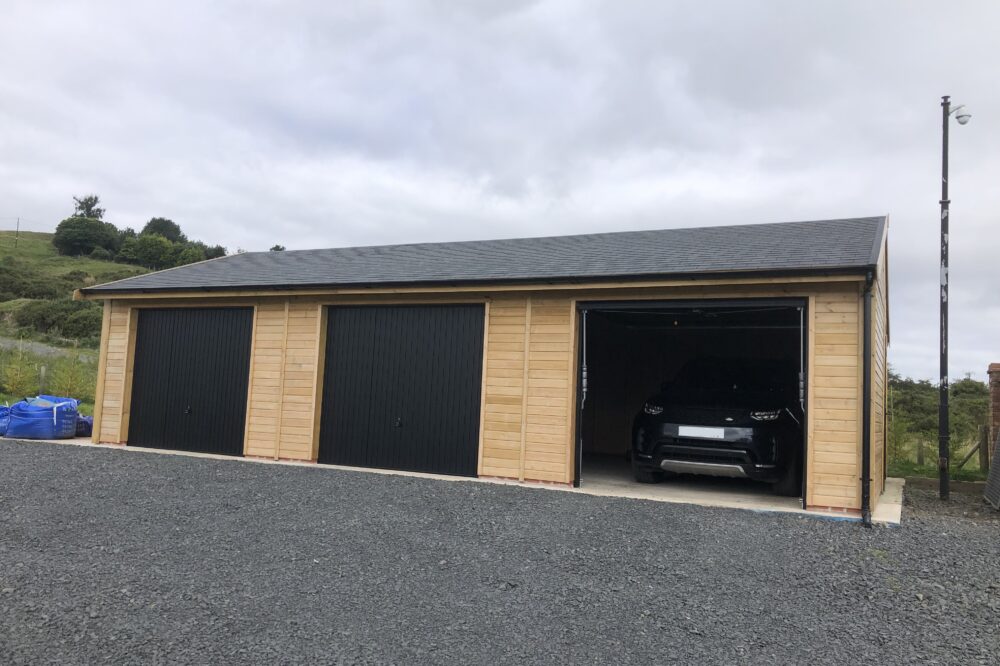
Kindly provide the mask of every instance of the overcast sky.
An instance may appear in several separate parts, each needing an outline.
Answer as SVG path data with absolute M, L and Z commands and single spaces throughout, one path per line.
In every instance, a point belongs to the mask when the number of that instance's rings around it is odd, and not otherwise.
M 192 238 L 248 250 L 437 241 L 880 215 L 890 214 L 892 337 L 890 360 L 901 373 L 930 379 L 937 376 L 937 307 L 941 94 L 967 104 L 975 117 L 967 127 L 952 126 L 952 376 L 984 377 L 987 363 L 1000 360 L 1000 84 L 1000 2 L 979 2 L 645 2 L 288 2 L 47 2 L 6 0 L 0 27 L 0 226 L 49 231 L 73 210 L 71 196 L 97 192 L 115 225 L 139 228 L 152 216 L 172 217 Z

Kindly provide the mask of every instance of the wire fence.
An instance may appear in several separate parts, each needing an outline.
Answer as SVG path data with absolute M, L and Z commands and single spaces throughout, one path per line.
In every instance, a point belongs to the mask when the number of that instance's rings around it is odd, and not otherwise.
M 984 498 L 995 509 L 1000 510 L 1000 464 L 995 464 L 990 468 L 984 492 Z M 994 459 L 1000 452 L 1000 430 L 993 435 L 992 454 Z

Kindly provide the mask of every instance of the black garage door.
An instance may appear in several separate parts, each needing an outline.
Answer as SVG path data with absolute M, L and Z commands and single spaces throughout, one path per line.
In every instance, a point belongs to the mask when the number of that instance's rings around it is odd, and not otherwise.
M 482 305 L 452 306 L 336 307 L 329 308 L 319 458 L 324 463 L 476 476 L 477 470 L 483 343 L 484 309 Z
M 144 309 L 139 312 L 128 436 L 128 444 L 132 445 L 242 456 L 246 411 L 253 310 L 249 308 L 195 308 L 191 309 Z

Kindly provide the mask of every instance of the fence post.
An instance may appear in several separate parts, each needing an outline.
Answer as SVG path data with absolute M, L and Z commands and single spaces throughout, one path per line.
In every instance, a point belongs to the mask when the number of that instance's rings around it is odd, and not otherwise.
M 979 445 L 979 470 L 983 472 L 988 472 L 990 468 L 990 455 L 993 451 L 993 439 L 990 435 L 990 426 L 982 426 L 980 434 Z
M 919 438 L 917 444 L 917 465 L 922 467 L 924 464 L 924 442 L 922 438 Z

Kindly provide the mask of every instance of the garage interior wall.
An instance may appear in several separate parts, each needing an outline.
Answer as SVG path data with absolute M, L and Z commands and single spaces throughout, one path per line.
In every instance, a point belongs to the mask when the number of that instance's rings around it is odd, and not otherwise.
M 800 317 L 792 305 L 770 314 L 748 302 L 744 305 L 728 307 L 728 314 L 716 313 L 706 320 L 692 313 L 632 315 L 594 311 L 588 313 L 587 365 L 588 369 L 588 394 L 582 422 L 584 455 L 593 454 L 616 456 L 624 460 L 630 450 L 633 420 L 647 400 L 661 390 L 661 385 L 673 379 L 687 361 L 701 357 L 770 359 L 785 361 L 797 371 L 801 345 L 799 326 Z M 790 376 L 788 381 L 796 383 L 792 393 L 797 392 L 797 379 Z M 670 310 L 670 304 L 665 304 L 663 309 Z
M 860 509 L 861 374 L 861 282 L 853 280 L 805 282 L 774 279 L 761 284 L 703 286 L 687 283 L 649 287 L 639 284 L 583 289 L 459 292 L 446 288 L 369 296 L 345 295 L 169 298 L 169 305 L 256 305 L 245 451 L 247 455 L 315 461 L 325 332 L 324 304 L 435 302 L 488 302 L 479 470 L 479 475 L 562 483 L 571 483 L 574 469 L 577 353 L 576 300 L 808 297 L 810 345 L 807 506 Z M 95 416 L 95 441 L 119 443 L 126 442 L 131 353 L 134 345 L 137 307 L 166 307 L 168 299 L 106 299 Z

